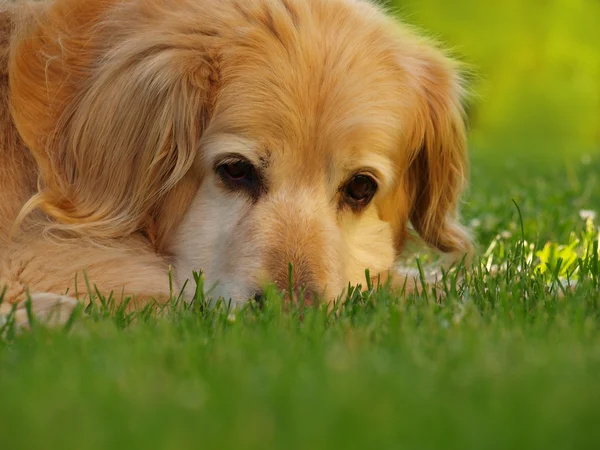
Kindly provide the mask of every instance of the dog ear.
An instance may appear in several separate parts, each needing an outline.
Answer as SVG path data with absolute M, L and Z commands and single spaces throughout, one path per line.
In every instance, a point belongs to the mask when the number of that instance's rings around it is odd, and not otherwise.
M 119 13 L 118 9 L 129 5 L 113 0 L 57 0 L 38 14 L 14 44 L 10 64 L 11 104 L 16 126 L 36 160 L 39 171 L 39 193 L 32 198 L 21 213 L 22 217 L 37 207 L 57 222 L 51 227 L 94 237 L 108 238 L 126 235 L 145 228 L 166 197 L 192 167 L 202 131 L 209 119 L 218 77 L 205 34 L 183 31 L 179 35 L 175 26 L 169 27 L 170 13 L 151 3 L 143 12 L 134 9 Z
M 471 252 L 471 240 L 465 229 L 460 225 L 457 208 L 467 178 L 468 162 L 464 116 L 462 104 L 464 92 L 459 72 L 455 63 L 429 44 L 419 44 L 414 55 L 405 58 L 402 62 L 404 74 L 411 79 L 407 83 L 415 93 L 414 106 L 406 120 L 408 132 L 397 161 L 398 182 L 394 191 L 383 200 L 382 217 L 391 223 L 394 229 L 396 250 L 399 254 L 407 236 L 408 220 L 426 243 L 444 253 L 467 254 Z

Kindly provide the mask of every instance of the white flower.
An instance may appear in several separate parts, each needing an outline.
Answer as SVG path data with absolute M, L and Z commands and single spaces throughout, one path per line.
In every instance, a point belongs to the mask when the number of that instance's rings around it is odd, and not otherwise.
M 581 219 L 584 220 L 589 220 L 594 221 L 596 217 L 596 212 L 592 210 L 580 210 L 579 213 Z
M 481 220 L 476 218 L 471 220 L 470 225 L 473 228 L 479 228 L 477 227 L 481 226 Z

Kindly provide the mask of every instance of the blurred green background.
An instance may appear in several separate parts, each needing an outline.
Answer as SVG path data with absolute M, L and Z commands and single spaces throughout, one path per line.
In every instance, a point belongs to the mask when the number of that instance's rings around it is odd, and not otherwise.
M 552 156 L 585 158 L 600 151 L 600 0 L 391 0 L 386 3 L 396 10 L 403 21 L 415 25 L 450 49 L 453 54 L 470 65 L 475 75 L 470 85 L 475 94 L 468 109 L 471 129 L 470 137 L 472 151 L 477 154 L 492 152 L 497 156 L 547 158 Z

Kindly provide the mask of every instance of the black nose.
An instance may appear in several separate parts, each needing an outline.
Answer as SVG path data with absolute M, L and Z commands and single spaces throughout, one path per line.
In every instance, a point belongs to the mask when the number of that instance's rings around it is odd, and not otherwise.
M 263 291 L 256 291 L 253 297 L 254 302 L 259 306 L 262 307 L 264 303 L 265 296 Z

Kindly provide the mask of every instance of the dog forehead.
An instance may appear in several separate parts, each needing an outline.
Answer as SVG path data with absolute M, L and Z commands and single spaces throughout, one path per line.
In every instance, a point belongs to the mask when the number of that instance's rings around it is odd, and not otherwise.
M 397 45 L 388 25 L 373 6 L 368 7 L 361 2 L 335 1 L 291 1 L 289 5 L 295 6 L 295 20 L 288 20 L 278 13 L 278 2 L 251 1 L 247 5 L 254 5 L 256 17 L 251 16 L 252 6 L 247 7 L 244 21 L 225 39 L 220 61 L 222 83 L 218 98 L 219 115 L 239 130 L 262 128 L 261 135 L 266 133 L 285 138 L 304 147 L 318 147 L 358 136 L 357 125 L 366 124 L 380 127 L 378 131 L 390 132 L 389 123 L 394 122 L 392 129 L 398 126 L 402 103 L 400 99 L 406 91 L 405 73 L 398 63 Z M 366 14 L 358 4 L 368 8 L 371 14 Z
M 341 77 L 325 80 L 310 74 L 305 74 L 307 87 L 303 92 L 296 91 L 291 83 L 283 78 L 264 86 L 264 79 L 250 73 L 234 85 L 225 88 L 226 93 L 222 95 L 211 128 L 226 130 L 230 135 L 243 136 L 245 142 L 252 142 L 243 146 L 255 155 L 252 162 L 267 162 L 272 165 L 316 173 L 329 166 L 341 167 L 349 165 L 354 161 L 368 159 L 370 155 L 389 157 L 401 146 L 405 113 L 398 98 L 401 88 L 393 81 L 379 82 L 368 77 L 350 79 Z
M 406 82 L 406 74 L 398 63 L 398 49 L 391 32 L 390 25 L 375 7 L 366 3 L 345 0 L 319 1 L 289 1 L 294 13 L 292 21 L 285 17 L 288 12 L 277 2 L 253 0 L 243 4 L 244 12 L 237 26 L 228 31 L 220 62 L 221 85 L 211 127 L 245 139 L 253 144 L 245 147 L 253 155 L 252 162 L 267 165 L 273 176 L 281 177 L 282 183 L 291 176 L 302 176 L 311 183 L 323 179 L 323 175 L 336 180 L 372 159 L 381 172 L 401 145 L 404 119 L 410 107 L 410 90 Z

